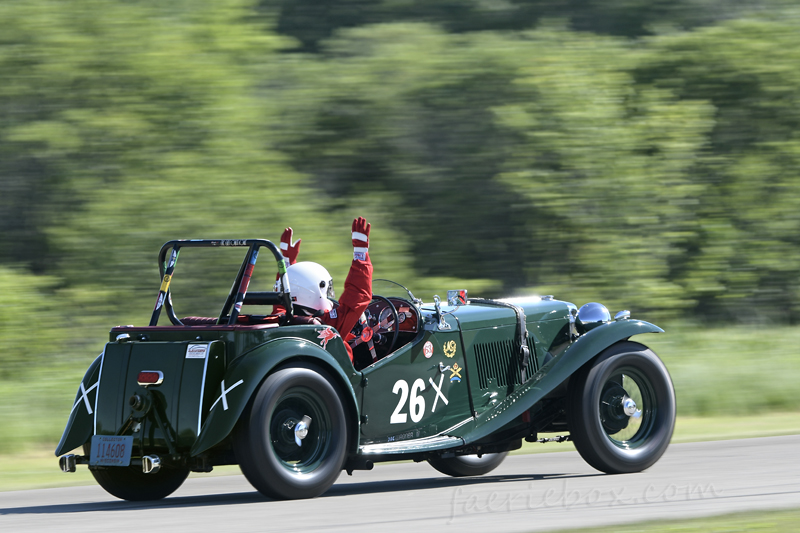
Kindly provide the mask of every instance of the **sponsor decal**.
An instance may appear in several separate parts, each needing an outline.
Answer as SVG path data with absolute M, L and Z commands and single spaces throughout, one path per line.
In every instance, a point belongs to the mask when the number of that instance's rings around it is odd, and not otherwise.
M 364 252 L 354 252 L 354 260 L 366 261 L 366 253 Z
M 320 345 L 324 348 L 326 348 L 328 342 L 333 339 L 339 337 L 339 334 L 334 328 L 328 327 L 318 332 L 319 334 L 317 338 L 321 340 Z
M 338 317 L 337 310 L 335 309 L 331 309 L 331 310 L 329 313 L 329 317 L 333 319 L 339 318 Z
M 209 344 L 189 344 L 187 347 L 185 357 L 187 359 L 205 359 L 208 352 Z
M 460 382 L 461 380 L 461 375 L 460 373 L 462 369 L 457 363 L 454 363 L 451 369 L 449 370 L 451 371 L 450 382 Z
M 443 345 L 443 351 L 446 357 L 451 358 L 455 356 L 457 347 L 455 341 L 451 340 Z
M 428 341 L 424 344 L 423 349 L 423 353 L 426 358 L 431 358 L 434 350 L 432 342 Z

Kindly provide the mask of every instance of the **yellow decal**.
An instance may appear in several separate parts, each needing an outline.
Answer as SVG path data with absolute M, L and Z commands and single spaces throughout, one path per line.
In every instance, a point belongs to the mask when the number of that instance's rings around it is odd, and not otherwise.
M 459 382 L 461 381 L 461 377 L 460 372 L 462 369 L 457 363 L 454 363 L 451 369 L 451 374 L 450 379 L 451 383 L 454 382 Z
M 453 339 L 443 345 L 443 351 L 446 357 L 451 358 L 455 356 L 456 350 L 456 343 Z
M 160 290 L 161 292 L 165 292 L 168 290 L 170 283 L 171 279 L 171 275 L 165 273 L 163 281 L 161 285 Z

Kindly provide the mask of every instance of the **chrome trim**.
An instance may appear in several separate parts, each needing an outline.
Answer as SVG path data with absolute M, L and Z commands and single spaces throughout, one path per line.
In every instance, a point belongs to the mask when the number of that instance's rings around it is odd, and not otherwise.
M 462 438 L 443 435 L 386 443 L 363 445 L 359 447 L 359 452 L 364 455 L 403 453 L 411 451 L 441 449 L 461 446 L 465 443 Z
M 628 310 L 622 310 L 615 314 L 614 319 L 616 321 L 624 320 L 630 318 L 630 311 Z
M 452 327 L 447 323 L 441 310 L 441 303 L 439 295 L 434 295 L 435 314 L 435 318 L 438 319 L 438 330 L 448 330 Z
M 207 367 L 210 356 L 211 346 L 211 342 L 208 343 L 208 348 L 205 355 L 203 372 L 202 377 L 200 394 L 200 398 L 198 408 L 198 418 L 197 431 L 196 435 L 199 436 L 201 431 L 201 425 L 203 404 L 205 385 L 207 374 Z
M 138 385 L 143 386 L 141 387 L 155 386 L 162 384 L 164 376 L 162 371 L 152 370 L 140 370 L 137 375 L 137 381 Z M 149 373 L 158 373 L 158 380 L 154 383 L 144 383 L 138 380 L 138 375 L 144 372 Z
M 130 341 L 131 338 L 130 334 L 126 333 L 121 333 L 123 334 L 119 334 L 115 337 L 116 342 L 126 342 Z
M 93 435 L 97 435 L 97 408 L 100 395 L 100 386 L 101 382 L 104 363 L 105 353 L 105 347 L 101 355 L 101 360 L 100 367 L 98 375 L 96 391 L 93 426 Z
M 161 466 L 161 460 L 159 456 L 153 455 L 147 455 L 142 457 L 142 469 L 144 474 L 155 474 L 160 470 Z
M 578 332 L 583 334 L 596 327 L 604 323 L 611 321 L 611 317 L 607 308 L 602 304 L 594 302 L 590 302 L 582 306 L 578 311 L 576 318 L 576 324 Z
M 59 465 L 62 472 L 67 473 L 72 473 L 76 472 L 76 456 L 73 454 L 68 454 L 59 458 Z
M 307 436 L 310 426 L 312 419 L 308 415 L 304 415 L 302 419 L 296 425 L 294 429 L 294 434 L 295 442 L 298 446 L 302 446 L 302 440 Z

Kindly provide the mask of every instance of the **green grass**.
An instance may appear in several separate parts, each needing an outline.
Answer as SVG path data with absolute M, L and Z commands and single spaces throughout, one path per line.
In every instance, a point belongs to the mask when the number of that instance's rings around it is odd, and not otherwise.
M 679 416 L 717 416 L 800 411 L 800 396 L 796 393 L 800 375 L 800 360 L 797 349 L 800 344 L 800 328 L 782 327 L 766 327 L 749 325 L 712 329 L 683 324 L 662 325 L 667 333 L 640 335 L 633 339 L 650 347 L 663 359 L 669 370 L 675 386 Z
M 562 530 L 558 533 L 677 533 L 736 533 L 745 532 L 768 533 L 795 533 L 800 523 L 800 509 L 739 513 L 694 519 L 646 522 L 627 525 L 621 525 L 593 528 Z

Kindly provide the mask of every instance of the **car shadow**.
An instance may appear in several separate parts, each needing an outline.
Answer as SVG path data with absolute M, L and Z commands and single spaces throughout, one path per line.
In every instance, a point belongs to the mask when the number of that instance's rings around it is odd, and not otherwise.
M 122 500 L 82 503 L 40 505 L 20 507 L 0 508 L 0 515 L 18 515 L 51 514 L 86 512 L 107 512 L 165 508 L 184 508 L 248 504 L 279 503 L 255 491 L 220 494 L 214 494 L 194 496 L 172 496 L 159 501 L 131 502 Z M 456 478 L 448 477 L 436 477 L 406 480 L 389 480 L 358 482 L 351 482 L 335 484 L 319 498 L 331 498 L 381 493 L 464 487 L 473 485 L 527 481 L 539 481 L 551 479 L 576 479 L 606 475 L 598 472 L 597 474 L 522 474 Z

